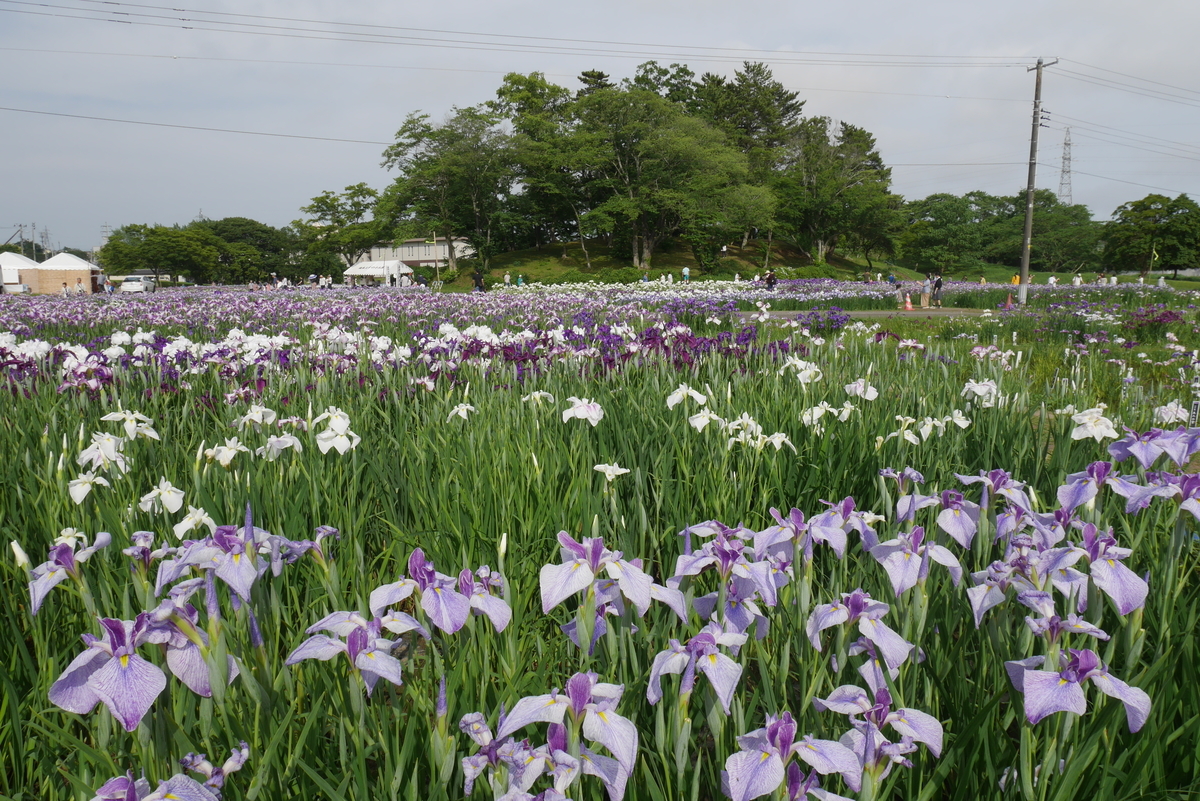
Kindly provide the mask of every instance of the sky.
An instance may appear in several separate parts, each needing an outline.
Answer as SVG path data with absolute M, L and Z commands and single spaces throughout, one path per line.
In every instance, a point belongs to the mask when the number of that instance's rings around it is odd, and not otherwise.
M 1065 129 L 1072 128 L 1072 199 L 1106 220 L 1119 205 L 1154 193 L 1200 197 L 1200 4 L 1190 0 L 1153 0 L 1136 7 L 1127 0 L 933 0 L 904 4 L 886 0 L 716 2 L 712 0 L 518 0 L 501 3 L 476 0 L 317 2 L 313 0 L 177 0 L 181 6 L 87 0 L 0 0 L 0 242 L 19 231 L 49 231 L 51 246 L 90 249 L 101 243 L 105 226 L 187 223 L 197 218 L 249 217 L 279 227 L 298 218 L 311 197 L 363 181 L 380 190 L 395 177 L 381 167 L 381 154 L 409 112 L 422 111 L 439 120 L 454 106 L 471 106 L 491 99 L 506 72 L 539 72 L 574 91 L 582 70 L 599 69 L 620 80 L 649 59 L 729 76 L 746 60 L 766 62 L 780 81 L 806 101 L 804 112 L 850 122 L 874 133 L 897 192 L 909 199 L 976 190 L 1011 197 L 1027 183 L 1035 62 L 1060 60 L 1044 70 L 1037 186 L 1058 191 Z

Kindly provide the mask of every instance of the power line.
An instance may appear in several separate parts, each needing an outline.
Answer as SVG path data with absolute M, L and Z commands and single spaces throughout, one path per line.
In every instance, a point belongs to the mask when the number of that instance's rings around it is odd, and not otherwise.
M 166 123 L 112 118 L 8 107 L 0 107 L 0 111 L 4 111 L 49 116 L 149 126 L 247 135 L 345 143 L 364 144 L 388 146 L 395 143 L 366 140 L 361 140 L 269 132 L 253 131 Z
M 1061 114 L 1054 114 L 1053 118 L 1067 121 L 1079 125 L 1115 132 L 1109 135 L 1123 135 L 1135 141 L 1140 139 L 1152 141 L 1149 142 L 1141 142 L 1141 144 L 1152 144 L 1156 142 L 1186 150 L 1192 150 L 1200 154 L 1200 146 L 1138 133 Z
M 1146 184 L 1100 175 L 1079 170 L 1074 170 L 1074 173 L 1104 180 L 1126 184 L 1168 192 L 1179 194 L 1192 194 L 1185 191 Z
M 1140 77 L 1093 65 L 1086 64 L 1073 59 L 1064 58 L 1063 61 L 1069 61 L 1086 68 L 1121 76 L 1134 80 L 1157 85 L 1176 90 L 1191 93 L 1200 96 L 1200 91 L 1172 85 L 1149 79 L 1141 78 Z
M 26 15 L 116 23 L 149 27 L 327 41 L 335 41 L 365 44 L 382 44 L 441 49 L 579 56 L 603 58 L 651 58 L 664 56 L 660 52 L 577 47 L 565 45 L 541 45 L 445 39 L 406 35 L 335 31 L 253 23 L 230 23 L 127 12 L 97 11 L 48 3 L 23 0 L 0 0 L 7 4 L 102 15 L 94 16 L 5 8 L 0 8 L 0 12 Z M 817 57 L 800 58 L 780 56 L 777 52 L 762 60 L 779 65 L 811 65 L 854 67 L 940 67 L 944 68 L 1018 66 L 1018 63 L 967 61 L 902 61 L 852 60 Z M 667 53 L 665 57 L 715 63 L 741 63 L 746 57 L 689 52 Z M 151 22 L 146 19 L 171 19 L 173 22 Z M 859 58 L 896 58 L 880 55 Z M 206 27 L 214 25 L 239 26 L 234 27 Z
M 1192 102 L 1192 99 L 1150 90 L 1141 91 L 1134 87 L 1128 88 L 1128 85 L 1106 79 L 1089 76 L 1069 70 L 1056 70 L 1056 74 L 1060 75 L 1068 79 L 1116 90 L 1152 99 L 1193 107 L 1200 107 L 1200 102 Z
M 403 26 L 381 25 L 376 22 L 364 23 L 345 22 L 201 10 L 184 9 L 144 4 L 117 2 L 113 0 L 77 0 L 77 2 L 106 6 L 114 6 L 217 16 L 299 23 L 427 33 L 520 40 L 543 41 L 573 44 L 587 44 L 666 49 L 698 49 L 722 52 L 760 54 L 765 53 L 777 55 L 777 51 L 771 51 L 755 48 L 739 48 L 631 42 L 475 32 L 441 29 L 432 29 Z M 1020 56 L 1005 57 L 997 56 L 958 55 L 948 56 L 920 54 L 891 54 L 827 51 L 791 51 L 799 55 L 925 59 L 949 59 L 991 61 L 1018 61 Z

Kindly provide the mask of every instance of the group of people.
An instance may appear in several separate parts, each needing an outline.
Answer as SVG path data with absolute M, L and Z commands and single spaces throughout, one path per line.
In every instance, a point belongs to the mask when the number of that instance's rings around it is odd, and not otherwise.
M 90 294 L 88 289 L 84 284 L 82 278 L 77 278 L 73 291 L 76 296 L 80 296 Z M 72 291 L 68 286 L 67 282 L 63 282 L 61 286 L 61 297 L 71 297 Z

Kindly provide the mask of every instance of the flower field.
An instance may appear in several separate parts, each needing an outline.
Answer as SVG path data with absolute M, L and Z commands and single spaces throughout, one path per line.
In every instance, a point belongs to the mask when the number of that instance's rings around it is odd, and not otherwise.
M 767 290 L 747 285 L 528 288 L 469 296 L 380 290 L 295 291 L 179 290 L 118 299 L 0 298 L 1 524 L 13 550 L 0 569 L 5 634 L 0 659 L 0 799 L 690 799 L 1167 799 L 1200 792 L 1200 575 L 1200 430 L 1189 412 L 1200 391 L 1200 325 L 1192 296 L 1148 287 L 1037 288 L 1026 311 L 997 310 L 1007 290 L 948 285 L 947 301 L 996 310 L 952 319 L 850 319 L 844 309 L 894 309 L 894 289 L 806 280 Z

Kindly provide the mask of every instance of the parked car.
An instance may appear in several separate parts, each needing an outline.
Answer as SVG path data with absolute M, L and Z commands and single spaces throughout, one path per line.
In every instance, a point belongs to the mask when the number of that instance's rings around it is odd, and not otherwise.
M 154 279 L 149 276 L 129 276 L 124 279 L 119 287 L 119 291 L 123 293 L 132 293 L 153 292 L 156 287 Z

